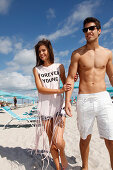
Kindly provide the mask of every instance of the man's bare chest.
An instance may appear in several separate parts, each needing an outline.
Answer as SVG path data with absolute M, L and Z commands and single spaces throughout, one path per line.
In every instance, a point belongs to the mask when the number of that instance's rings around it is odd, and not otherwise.
M 105 68 L 108 60 L 107 56 L 103 55 L 104 56 L 100 55 L 82 55 L 80 58 L 79 63 L 78 63 L 80 68 L 84 69 L 87 68 L 85 69 L 90 69 L 94 68 L 101 69 Z

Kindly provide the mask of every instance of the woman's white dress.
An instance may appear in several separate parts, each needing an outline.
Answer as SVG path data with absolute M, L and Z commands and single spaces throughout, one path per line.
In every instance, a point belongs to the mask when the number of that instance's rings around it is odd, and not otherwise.
M 47 147 L 48 139 L 46 134 L 45 136 L 45 132 L 46 127 L 45 125 L 45 129 L 43 125 L 44 121 L 47 122 L 47 120 L 49 120 L 53 119 L 53 134 L 54 136 L 55 128 L 62 120 L 62 116 L 66 116 L 64 108 L 65 104 L 64 103 L 63 95 L 61 94 L 44 94 L 38 93 L 38 103 L 37 107 L 38 115 L 40 119 L 37 121 L 36 136 L 36 150 L 38 153 L 39 145 L 38 147 L 39 143 L 40 137 L 43 136 L 43 140 L 42 142 L 43 147 L 43 151 L 46 150 L 49 154 L 49 152 L 51 145 L 52 144 L 49 144 L 49 148 Z M 36 67 L 38 75 L 39 75 L 42 84 L 45 88 L 54 89 L 59 89 L 60 87 L 60 64 L 58 63 L 54 63 L 47 67 L 41 65 L 41 66 Z

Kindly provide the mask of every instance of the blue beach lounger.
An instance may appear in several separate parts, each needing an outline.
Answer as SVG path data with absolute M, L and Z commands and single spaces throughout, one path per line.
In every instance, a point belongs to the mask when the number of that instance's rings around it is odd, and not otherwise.
M 21 121 L 25 121 L 29 122 L 33 127 L 33 123 L 32 125 L 31 121 L 35 121 L 39 118 L 37 117 L 24 117 L 22 118 L 11 110 L 10 107 L 6 106 L 1 108 L 8 113 L 11 117 L 11 120 L 7 122 L 4 126 L 4 130 L 8 124 L 9 125 L 11 121 L 16 120 Z

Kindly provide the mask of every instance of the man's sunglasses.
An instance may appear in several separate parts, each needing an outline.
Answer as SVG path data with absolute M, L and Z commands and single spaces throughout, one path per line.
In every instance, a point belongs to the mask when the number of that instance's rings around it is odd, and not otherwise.
M 91 27 L 84 28 L 81 30 L 85 33 L 89 30 L 93 31 L 96 27 L 97 29 L 97 26 L 89 26 Z

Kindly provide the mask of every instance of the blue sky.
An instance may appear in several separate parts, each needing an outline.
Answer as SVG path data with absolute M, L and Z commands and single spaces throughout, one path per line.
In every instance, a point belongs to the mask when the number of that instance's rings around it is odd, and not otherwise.
M 66 72 L 67 73 L 71 55 L 72 51 L 84 45 L 85 41 L 84 35 L 81 30 L 83 21 L 86 17 L 91 16 L 98 18 L 101 22 L 102 28 L 102 33 L 99 39 L 100 45 L 108 48 L 113 51 L 113 0 L 90 0 L 86 1 L 80 0 L 55 0 L 57 1 L 49 0 L 0 0 L 0 89 L 6 91 L 13 91 L 20 92 L 33 95 L 29 90 L 35 87 L 33 74 L 32 73 L 32 69 L 35 65 L 35 59 L 34 46 L 41 38 L 45 37 L 51 40 L 53 47 L 55 55 L 55 61 L 59 62 L 64 64 Z M 106 81 L 108 85 L 107 76 Z

